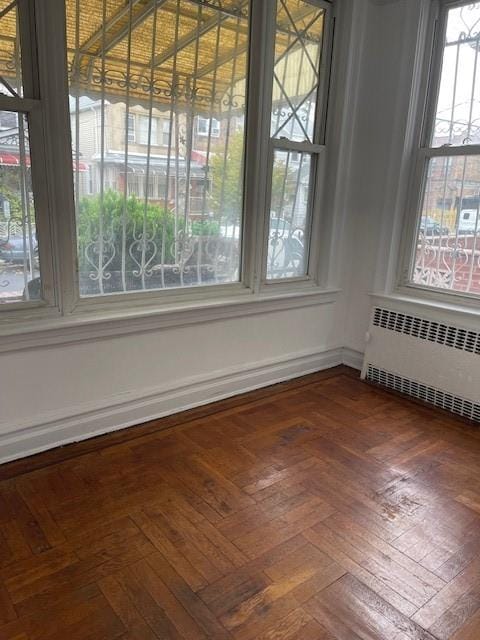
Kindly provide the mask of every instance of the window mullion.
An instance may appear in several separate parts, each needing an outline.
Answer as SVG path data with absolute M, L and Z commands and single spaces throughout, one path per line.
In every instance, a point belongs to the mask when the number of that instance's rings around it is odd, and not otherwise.
M 38 68 L 36 31 L 35 26 L 35 8 L 32 0 L 17 0 L 19 27 L 19 32 L 21 44 L 21 61 L 22 73 L 23 95 L 29 98 L 38 98 L 40 94 L 37 69 Z
M 306 237 L 308 241 L 307 272 L 311 279 L 323 285 L 326 281 L 327 276 L 320 273 L 321 268 L 320 261 L 320 228 L 322 224 L 322 210 L 324 202 L 324 190 L 327 159 L 327 122 L 333 53 L 333 47 L 335 28 L 335 19 L 333 7 L 327 3 L 322 3 L 325 13 L 325 22 L 323 42 L 321 57 L 320 80 L 318 92 L 318 98 L 314 141 L 321 145 L 321 152 L 316 156 L 312 172 L 312 185 L 309 196 L 309 203 L 310 219 Z
M 267 215 L 267 203 L 269 176 L 271 172 L 271 157 L 269 141 L 270 129 L 270 116 L 272 96 L 272 84 L 271 80 L 273 72 L 276 0 L 251 0 L 251 23 L 248 91 L 247 130 L 245 164 L 245 177 L 243 267 L 245 283 L 257 292 L 260 286 L 266 249 L 268 216 Z
M 38 49 L 39 89 L 42 99 L 42 119 L 44 142 L 44 163 L 39 178 L 43 179 L 48 203 L 51 259 L 53 263 L 54 283 L 57 303 L 61 312 L 66 315 L 74 310 L 78 297 L 78 286 L 76 268 L 75 215 L 73 187 L 73 168 L 70 131 L 66 56 L 65 4 L 63 0 L 50 0 L 46 2 L 35 0 Z

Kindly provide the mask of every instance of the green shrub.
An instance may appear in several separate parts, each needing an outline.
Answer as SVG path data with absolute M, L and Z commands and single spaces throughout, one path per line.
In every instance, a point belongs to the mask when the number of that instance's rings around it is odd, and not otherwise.
M 198 221 L 193 221 L 191 225 L 191 235 L 196 236 L 216 236 L 220 235 L 220 225 L 218 221 L 212 220 L 202 220 Z
M 163 207 L 150 203 L 145 206 L 145 202 L 134 196 L 127 197 L 126 201 L 121 193 L 109 189 L 103 195 L 103 207 L 100 195 L 82 197 L 79 202 L 79 209 L 77 219 L 77 229 L 80 271 L 91 270 L 92 266 L 87 259 L 87 253 L 94 262 L 95 254 L 91 244 L 98 240 L 101 227 L 103 231 L 105 259 L 114 253 L 113 258 L 108 266 L 108 271 L 120 270 L 122 266 L 123 242 L 123 224 L 125 219 L 125 263 L 126 271 L 136 271 L 138 267 L 130 252 L 132 252 L 137 261 L 141 261 L 141 239 L 144 230 L 148 238 L 153 241 L 146 246 L 145 255 L 150 267 L 160 263 L 169 264 L 174 263 L 174 247 L 175 221 L 173 213 Z

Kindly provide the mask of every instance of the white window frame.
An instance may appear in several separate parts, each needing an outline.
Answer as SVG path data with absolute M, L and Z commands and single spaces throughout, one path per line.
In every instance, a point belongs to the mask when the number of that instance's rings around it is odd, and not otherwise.
M 170 142 L 171 136 L 171 120 L 166 118 L 161 118 L 161 125 L 159 133 L 159 136 L 161 136 L 159 145 L 168 147 Z
M 43 37 L 43 31 L 47 26 L 50 13 L 42 4 L 28 0 L 18 0 L 18 15 L 22 54 L 22 77 L 24 97 L 0 96 L 0 109 L 25 114 L 28 120 L 33 194 L 35 205 L 35 223 L 39 249 L 39 258 L 42 287 L 42 298 L 38 300 L 8 302 L 0 305 L 0 329 L 33 316 L 39 320 L 58 316 L 61 305 L 68 305 L 73 289 L 72 285 L 75 275 L 76 254 L 68 240 L 61 244 L 60 239 L 73 238 L 73 220 L 68 215 L 61 220 L 60 211 L 65 203 L 65 198 L 53 199 L 52 194 L 54 185 L 65 179 L 70 186 L 66 188 L 72 199 L 69 204 L 73 203 L 73 167 L 71 150 L 64 156 L 65 148 L 59 149 L 57 136 L 48 136 L 47 131 L 58 131 L 58 115 L 60 110 L 63 128 L 69 130 L 70 124 L 67 92 L 56 103 L 47 87 L 54 82 L 48 71 L 46 60 L 55 59 L 55 50 L 65 31 L 52 16 L 52 22 L 48 26 L 56 33 L 50 41 Z M 62 154 L 60 170 L 56 177 L 51 169 L 53 157 L 55 164 L 60 165 L 58 154 Z
M 197 116 L 197 135 L 202 137 L 220 138 L 220 122 L 216 119 L 212 117 L 212 118 Z M 203 128 L 203 124 L 205 125 L 205 129 Z
M 212 286 L 145 291 L 81 298 L 79 292 L 75 222 L 74 185 L 66 56 L 58 53 L 66 50 L 65 0 L 19 0 L 23 8 L 26 23 L 23 50 L 24 60 L 31 60 L 31 77 L 36 97 L 22 100 L 20 104 L 9 98 L 0 97 L 0 108 L 24 110 L 29 115 L 31 144 L 32 168 L 40 249 L 40 260 L 44 300 L 40 302 L 4 304 L 0 306 L 0 334 L 10 335 L 13 329 L 26 332 L 55 327 L 56 319 L 62 327 L 89 322 L 88 318 L 112 317 L 123 320 L 133 313 L 150 314 L 154 311 L 177 309 L 179 303 L 192 305 L 230 300 L 272 300 L 273 289 L 288 306 L 292 296 L 319 295 L 328 302 L 335 291 L 327 286 L 319 270 L 320 234 L 322 207 L 324 201 L 323 176 L 326 152 L 327 109 L 334 22 L 333 5 L 327 0 L 306 0 L 326 10 L 326 25 L 322 57 L 323 99 L 318 101 L 317 108 L 320 115 L 316 122 L 322 129 L 322 144 L 318 145 L 319 161 L 310 198 L 312 208 L 310 238 L 314 240 L 310 249 L 309 270 L 306 278 L 266 282 L 264 278 L 268 237 L 269 181 L 268 177 L 274 144 L 270 139 L 271 95 L 272 90 L 271 71 L 273 66 L 276 0 L 250 0 L 250 50 L 256 53 L 248 62 L 243 233 L 239 282 Z M 291 149 L 300 151 L 304 148 L 301 143 L 291 142 Z M 265 65 L 258 65 L 258 59 L 265 59 Z M 269 294 L 266 299 L 258 294 Z
M 437 102 L 440 88 L 444 46 L 444 36 L 447 25 L 448 10 L 471 3 L 466 0 L 434 0 L 430 6 L 427 18 L 427 27 L 424 34 L 423 65 L 420 70 L 419 86 L 413 137 L 417 142 L 414 149 L 406 210 L 404 218 L 404 230 L 400 244 L 398 275 L 396 290 L 399 294 L 417 297 L 448 304 L 473 305 L 478 304 L 480 300 L 479 295 L 466 292 L 429 286 L 413 282 L 412 276 L 415 264 L 415 257 L 429 161 L 433 158 L 457 156 L 480 156 L 480 145 L 430 147 L 430 142 L 435 124 Z
M 128 143 L 135 143 L 136 141 L 135 115 L 134 113 L 128 113 L 127 116 L 127 128 L 128 126 L 127 137 Z
M 149 145 L 152 146 L 158 146 L 159 122 L 159 117 L 154 115 L 151 116 L 151 126 L 149 126 L 149 114 L 136 114 L 135 119 L 135 135 L 137 144 L 145 146 Z M 146 129 L 141 125 L 145 123 L 146 125 Z
M 261 271 L 262 289 L 274 290 L 290 286 L 316 287 L 321 280 L 320 265 L 320 244 L 319 240 L 325 194 L 324 180 L 326 168 L 327 144 L 327 120 L 333 49 L 333 31 L 334 19 L 332 3 L 326 0 L 305 0 L 311 4 L 325 10 L 325 25 L 321 56 L 320 79 L 317 97 L 315 120 L 314 143 L 297 142 L 279 138 L 271 138 L 270 131 L 270 124 L 273 84 L 274 54 L 276 22 L 276 14 L 272 8 L 268 14 L 268 22 L 265 39 L 268 44 L 267 51 L 263 52 L 268 81 L 265 87 L 266 99 L 268 105 L 268 129 L 264 132 L 268 161 L 267 175 L 264 184 L 264 198 L 263 245 L 261 255 L 261 262 L 257 267 Z M 306 271 L 305 275 L 287 278 L 267 279 L 267 268 L 272 178 L 272 171 L 274 160 L 274 153 L 276 149 L 283 151 L 292 151 L 305 152 L 311 155 L 311 180 L 307 205 L 308 217 L 305 233 L 305 257 Z M 270 3 L 276 6 L 276 0 L 266 0 L 266 6 Z

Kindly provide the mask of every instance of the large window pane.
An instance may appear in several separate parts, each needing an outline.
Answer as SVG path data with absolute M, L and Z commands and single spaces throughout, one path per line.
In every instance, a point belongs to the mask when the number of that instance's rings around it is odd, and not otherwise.
M 168 0 L 147 3 L 134 0 L 66 0 L 70 99 L 81 296 L 144 290 L 238 282 L 240 271 L 243 183 L 245 99 L 249 22 L 249 0 L 200 1 Z
M 457 156 L 455 157 L 439 157 L 430 159 L 421 218 L 418 231 L 413 279 L 415 283 L 432 287 L 480 295 L 480 156 Z
M 432 146 L 480 144 L 480 61 L 479 57 L 480 47 L 480 3 L 472 3 L 465 6 L 449 9 L 446 34 L 444 45 L 442 70 Z
M 305 274 L 307 258 L 308 214 L 311 172 L 311 158 L 310 154 L 277 150 L 274 155 L 272 182 L 272 192 L 269 227 L 267 269 L 267 279 L 274 279 L 301 276 Z
M 12 112 L 0 111 L 0 303 L 14 302 L 39 299 L 41 295 L 37 237 L 35 222 L 33 195 L 32 191 L 27 119 L 24 115 Z

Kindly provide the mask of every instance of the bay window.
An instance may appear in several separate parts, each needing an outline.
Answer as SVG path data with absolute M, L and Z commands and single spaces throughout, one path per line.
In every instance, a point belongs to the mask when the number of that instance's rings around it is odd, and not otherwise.
M 63 315 L 136 297 L 160 302 L 166 291 L 242 291 L 260 294 L 270 284 L 288 287 L 317 286 L 318 275 L 310 248 L 315 239 L 311 232 L 321 211 L 328 87 L 333 20 L 330 1 L 315 0 L 52 0 L 47 5 L 37 0 L 0 0 L 0 65 L 0 303 L 39 305 Z M 54 44 L 63 46 L 64 55 L 53 56 Z M 247 170 L 258 162 L 261 172 Z M 268 25 L 262 38 L 262 25 Z
M 440 2 L 433 58 L 429 74 L 429 88 L 414 182 L 416 224 L 410 231 L 404 275 L 406 284 L 410 287 L 464 297 L 480 298 L 480 54 L 480 2 Z

